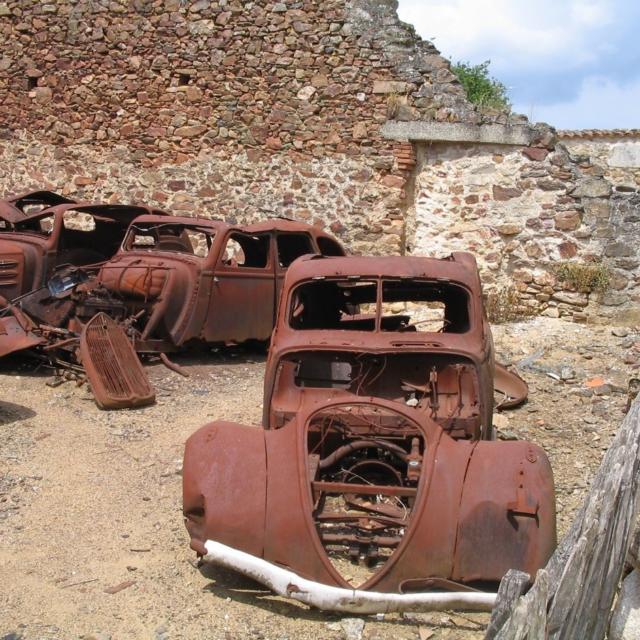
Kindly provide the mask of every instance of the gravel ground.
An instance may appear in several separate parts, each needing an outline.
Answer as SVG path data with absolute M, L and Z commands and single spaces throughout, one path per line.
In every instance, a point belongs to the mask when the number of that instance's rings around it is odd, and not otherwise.
M 88 391 L 71 383 L 52 389 L 44 384 L 49 377 L 17 358 L 0 361 L 0 582 L 0 638 L 168 639 L 183 638 L 281 640 L 290 639 L 480 639 L 488 615 L 440 613 L 423 615 L 349 618 L 317 612 L 273 596 L 258 585 L 224 570 L 197 571 L 181 517 L 181 458 L 185 439 L 204 423 L 218 417 L 257 425 L 260 419 L 264 357 L 241 349 L 175 359 L 191 373 L 188 380 L 157 364 L 147 367 L 159 397 L 156 406 L 133 411 L 103 412 L 97 409 Z M 560 535 L 566 530 L 622 418 L 627 399 L 627 383 L 638 364 L 640 337 L 630 329 L 582 326 L 548 318 L 493 328 L 500 362 L 521 362 L 523 375 L 530 384 L 530 403 L 496 418 L 502 437 L 531 439 L 547 449 L 555 474 Z

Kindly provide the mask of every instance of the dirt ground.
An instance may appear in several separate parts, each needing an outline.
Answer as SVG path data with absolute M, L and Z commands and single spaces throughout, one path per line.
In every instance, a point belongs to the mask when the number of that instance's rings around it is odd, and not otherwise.
M 0 361 L 0 639 L 91 638 L 98 640 L 140 638 L 156 640 L 183 638 L 280 640 L 309 639 L 480 639 L 488 615 L 440 613 L 420 615 L 350 618 L 313 611 L 278 598 L 248 580 L 226 571 L 210 570 L 204 575 L 195 568 L 181 516 L 181 458 L 185 439 L 206 421 L 221 418 L 257 424 L 260 420 L 264 357 L 238 349 L 175 359 L 189 370 L 191 378 L 186 379 L 157 364 L 148 367 L 159 397 L 156 406 L 134 411 L 104 412 L 97 409 L 88 391 L 69 383 L 56 388 L 47 387 L 48 373 L 35 371 L 20 359 Z M 559 534 L 567 528 L 623 416 L 629 378 L 635 374 L 640 337 L 633 330 L 598 326 L 590 327 L 544 318 L 493 328 L 500 362 L 520 362 L 521 372 L 531 386 L 529 403 L 496 419 L 503 437 L 535 440 L 547 450 L 554 470 L 557 493 Z M 109 594 L 105 588 L 126 587 Z

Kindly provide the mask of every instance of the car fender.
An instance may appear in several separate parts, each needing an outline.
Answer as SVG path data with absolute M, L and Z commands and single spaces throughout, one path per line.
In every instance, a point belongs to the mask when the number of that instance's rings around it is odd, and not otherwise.
M 262 558 L 264 545 L 266 490 L 267 485 L 264 434 L 263 429 L 220 421 L 206 425 L 193 434 L 186 442 L 183 469 L 183 510 L 192 548 L 201 555 L 205 555 L 204 542 L 210 538 Z

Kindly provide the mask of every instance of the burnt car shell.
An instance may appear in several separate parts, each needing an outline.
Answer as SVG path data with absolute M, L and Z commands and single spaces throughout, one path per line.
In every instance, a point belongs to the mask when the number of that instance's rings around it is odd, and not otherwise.
M 140 214 L 152 212 L 157 215 L 169 215 L 159 210 L 137 205 L 115 205 L 99 203 L 79 203 L 67 202 L 44 208 L 34 213 L 22 213 L 16 205 L 24 206 L 28 203 L 34 203 L 38 199 L 24 196 L 0 210 L 0 222 L 4 225 L 0 229 L 0 295 L 7 299 L 12 299 L 43 286 L 59 265 L 68 264 L 79 266 L 102 262 L 108 259 L 117 251 L 131 221 Z M 83 230 L 74 225 L 72 220 L 77 214 L 92 220 L 93 229 Z
M 434 588 L 456 589 L 463 585 L 494 586 L 511 567 L 533 574 L 548 560 L 555 546 L 554 486 L 548 461 L 542 449 L 530 443 L 455 440 L 418 410 L 375 398 L 363 398 L 349 405 L 376 419 L 381 414 L 398 419 L 408 431 L 382 434 L 364 430 L 365 415 L 358 415 L 351 433 L 333 433 L 325 440 L 326 450 L 315 449 L 322 438 L 318 416 L 328 422 L 343 420 L 341 402 L 306 403 L 279 429 L 261 430 L 229 422 L 215 422 L 200 429 L 186 443 L 183 477 L 183 508 L 193 550 L 205 556 L 207 540 L 213 540 L 289 569 L 303 577 L 327 585 L 395 593 Z M 362 561 L 370 567 L 360 586 L 347 579 L 349 560 Z M 369 451 L 365 457 L 349 456 L 349 446 Z M 386 452 L 400 447 L 403 451 L 393 465 Z M 392 483 L 380 481 L 386 472 Z
M 183 511 L 193 550 L 206 557 L 210 541 L 264 560 L 322 585 L 391 593 L 495 587 L 508 569 L 519 569 L 532 575 L 546 563 L 556 545 L 555 497 L 553 475 L 545 452 L 533 443 L 495 441 L 491 425 L 493 394 L 493 344 L 484 313 L 477 269 L 472 255 L 457 253 L 446 259 L 410 258 L 299 258 L 287 273 L 266 372 L 263 429 L 221 421 L 204 426 L 187 440 L 183 469 Z M 434 303 L 443 314 L 442 332 L 420 331 L 410 318 L 417 302 Z M 411 299 L 401 310 L 393 307 L 406 293 Z M 312 283 L 321 285 L 300 297 L 300 288 Z M 313 365 L 309 377 L 301 371 L 310 361 Z M 385 304 L 391 304 L 389 319 L 382 311 Z
M 222 343 L 269 339 L 273 328 L 278 297 L 288 265 L 301 254 L 327 252 L 343 254 L 344 250 L 333 237 L 310 225 L 282 219 L 276 219 L 245 226 L 229 224 L 215 220 L 183 217 L 159 218 L 148 215 L 139 217 L 133 222 L 120 251 L 100 268 L 92 289 L 86 288 L 87 296 L 78 295 L 77 316 L 81 323 L 92 316 L 98 308 L 120 319 L 135 315 L 136 347 L 138 351 L 165 351 L 177 349 L 190 342 Z

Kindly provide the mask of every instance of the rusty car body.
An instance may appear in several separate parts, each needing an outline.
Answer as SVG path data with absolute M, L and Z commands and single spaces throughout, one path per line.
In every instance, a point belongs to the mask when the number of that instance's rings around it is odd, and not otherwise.
M 493 341 L 484 311 L 475 258 L 469 254 L 455 253 L 448 258 L 301 258 L 292 265 L 286 277 L 265 375 L 263 429 L 222 421 L 203 426 L 186 443 L 183 472 L 183 510 L 192 548 L 206 560 L 241 570 L 288 596 L 326 608 L 368 612 L 395 598 L 393 607 L 415 606 L 416 592 L 454 591 L 458 603 L 471 606 L 459 593 L 496 586 L 508 568 L 520 569 L 532 575 L 546 563 L 556 544 L 554 483 L 546 453 L 533 443 L 496 441 L 492 424 L 494 361 Z
M 61 265 L 69 264 L 79 266 L 103 262 L 117 252 L 131 221 L 142 214 L 168 215 L 158 209 L 137 205 L 93 203 L 79 203 L 54 193 L 45 191 L 26 194 L 0 202 L 0 295 L 8 301 L 43 286 Z
M 174 351 L 195 343 L 221 344 L 269 340 L 274 324 L 278 297 L 287 267 L 300 255 L 313 254 L 344 255 L 344 249 L 333 237 L 312 226 L 283 219 L 276 219 L 245 226 L 207 219 L 145 215 L 133 222 L 117 254 L 110 260 L 101 265 L 94 277 L 71 292 L 68 316 L 56 321 L 78 334 L 86 322 L 100 310 L 125 326 L 138 352 Z M 38 302 L 38 309 L 22 307 L 43 322 L 47 317 L 47 300 Z
M 109 346 L 109 358 L 118 360 L 117 352 L 135 367 L 131 354 L 122 350 L 122 330 L 138 353 L 161 353 L 178 350 L 191 345 L 240 343 L 253 340 L 262 344 L 269 339 L 274 323 L 278 297 L 288 265 L 300 255 L 311 254 L 344 255 L 344 249 L 333 237 L 312 226 L 284 219 L 276 219 L 246 226 L 232 225 L 215 220 L 147 214 L 133 220 L 117 254 L 109 260 L 84 268 L 70 267 L 60 270 L 42 287 L 20 297 L 0 311 L 0 356 L 27 348 L 37 347 L 47 360 L 60 365 L 81 361 L 90 378 L 98 403 L 105 408 L 135 406 L 151 397 L 148 387 L 119 389 L 117 380 L 128 380 L 125 369 L 118 363 L 99 358 L 100 344 Z M 88 335 L 97 342 L 95 349 L 78 349 L 81 337 L 87 335 L 87 327 L 98 314 L 102 317 Z M 108 388 L 118 392 L 110 400 Z M 163 354 L 165 364 L 172 365 Z

